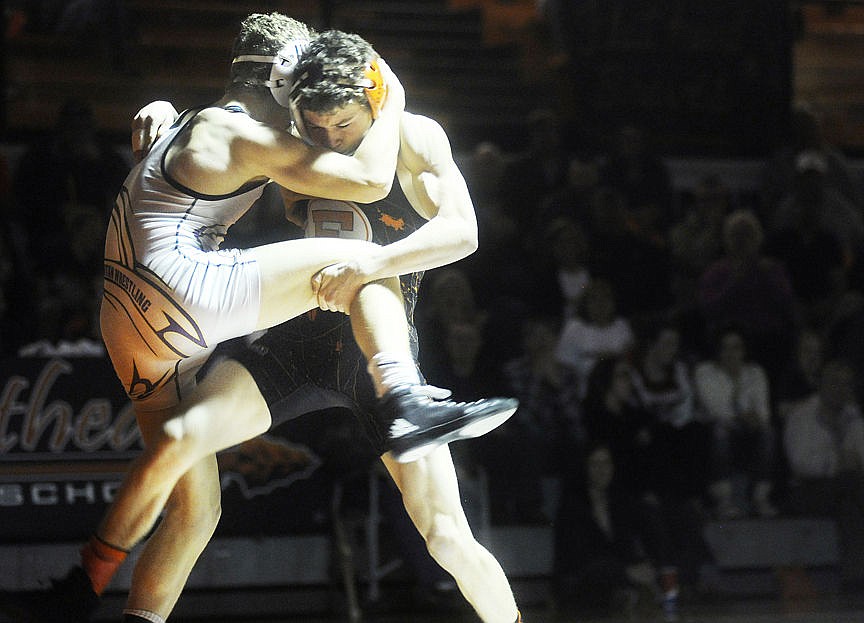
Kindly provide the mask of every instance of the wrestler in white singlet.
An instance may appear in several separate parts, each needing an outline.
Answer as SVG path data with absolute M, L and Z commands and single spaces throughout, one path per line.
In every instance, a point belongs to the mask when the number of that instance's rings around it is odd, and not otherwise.
M 101 309 L 101 333 L 118 376 L 136 407 L 150 410 L 174 406 L 195 384 L 195 376 L 219 342 L 253 332 L 258 321 L 260 301 L 260 276 L 254 250 L 218 250 L 228 228 L 242 216 L 262 194 L 266 182 L 248 184 L 227 196 L 202 195 L 180 185 L 166 175 L 164 160 L 169 147 L 195 113 L 184 115 L 156 144 L 147 158 L 130 172 L 114 205 L 106 238 L 104 262 L 104 291 Z

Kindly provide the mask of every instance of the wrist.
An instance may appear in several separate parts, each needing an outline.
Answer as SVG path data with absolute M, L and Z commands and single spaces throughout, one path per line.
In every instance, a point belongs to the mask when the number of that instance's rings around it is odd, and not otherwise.
M 381 252 L 374 252 L 369 255 L 356 261 L 358 272 L 361 276 L 364 284 L 393 276 L 386 272 L 386 263 Z

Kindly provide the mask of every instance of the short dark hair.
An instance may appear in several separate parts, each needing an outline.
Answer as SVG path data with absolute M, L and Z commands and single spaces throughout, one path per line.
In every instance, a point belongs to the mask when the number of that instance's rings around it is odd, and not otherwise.
M 298 108 L 319 113 L 329 112 L 355 102 L 369 105 L 361 85 L 364 78 L 364 70 L 370 60 L 374 59 L 377 55 L 371 44 L 358 35 L 335 30 L 329 30 L 315 36 L 301 56 L 295 69 L 296 82 L 295 91 L 292 95 Z
M 249 15 L 241 22 L 239 32 L 234 41 L 232 49 L 232 59 L 242 55 L 251 55 L 274 56 L 290 41 L 299 40 L 307 41 L 315 35 L 314 30 L 302 22 L 277 12 L 267 14 L 255 13 Z M 231 84 L 243 84 L 260 86 L 260 82 L 269 79 L 271 68 L 270 63 L 233 63 L 231 69 Z

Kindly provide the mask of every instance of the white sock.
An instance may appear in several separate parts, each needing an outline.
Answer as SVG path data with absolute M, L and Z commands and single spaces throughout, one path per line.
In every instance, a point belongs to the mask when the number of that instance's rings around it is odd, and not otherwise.
M 128 621 L 145 621 L 151 623 L 165 623 L 165 620 L 159 615 L 149 611 L 138 609 L 123 609 L 123 619 L 124 623 Z
M 367 369 L 373 380 L 377 397 L 381 397 L 391 390 L 398 386 L 413 385 L 419 385 L 421 381 L 415 361 L 409 354 L 381 352 L 377 354 L 369 361 Z

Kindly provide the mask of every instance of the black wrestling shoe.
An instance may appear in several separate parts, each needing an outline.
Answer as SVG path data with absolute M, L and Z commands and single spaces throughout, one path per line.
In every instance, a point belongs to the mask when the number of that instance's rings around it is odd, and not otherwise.
M 80 566 L 75 566 L 62 579 L 52 579 L 50 588 L 27 591 L 0 591 L 0 611 L 4 615 L 0 620 L 8 618 L 16 623 L 87 623 L 91 621 L 92 616 L 100 604 L 100 599 L 93 590 L 90 580 L 84 571 Z
M 387 447 L 396 461 L 402 463 L 412 462 L 431 452 L 436 448 L 454 441 L 482 436 L 504 423 L 518 408 L 518 400 L 510 398 L 490 398 L 467 403 L 432 399 L 420 389 L 398 388 L 389 392 L 380 400 L 378 414 L 387 429 Z

